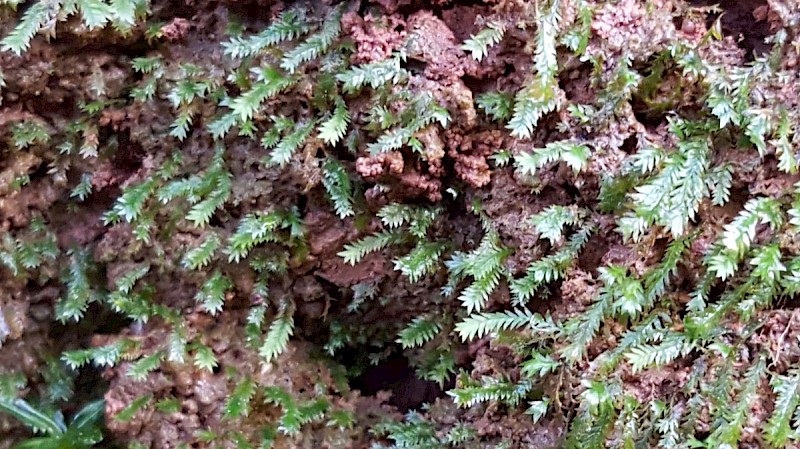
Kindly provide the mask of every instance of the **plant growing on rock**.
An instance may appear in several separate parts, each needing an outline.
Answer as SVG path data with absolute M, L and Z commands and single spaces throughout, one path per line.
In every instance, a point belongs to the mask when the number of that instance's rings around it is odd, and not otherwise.
M 69 425 L 64 424 L 64 418 L 60 411 L 51 416 L 33 407 L 23 399 L 11 399 L 5 398 L 0 400 L 0 410 L 18 419 L 42 436 L 31 438 L 14 447 L 20 449 L 41 449 L 52 448 L 85 449 L 94 447 L 103 439 L 100 425 L 105 403 L 101 401 L 89 403 L 76 413 Z
M 708 9 L 683 2 L 544 0 L 476 5 L 447 2 L 436 15 L 423 6 L 388 2 L 340 2 L 329 5 L 293 4 L 250 18 L 248 2 L 182 5 L 140 0 L 1 1 L 3 36 L 0 192 L 0 298 L 0 360 L 46 345 L 60 370 L 38 372 L 35 362 L 0 368 L 0 410 L 41 435 L 13 431 L 23 447 L 91 447 L 99 442 L 102 411 L 113 440 L 134 447 L 269 447 L 310 445 L 396 447 L 527 447 L 536 437 L 553 447 L 790 447 L 797 443 L 799 355 L 793 306 L 800 274 L 796 72 L 798 11 L 788 2 L 771 0 L 753 13 L 769 22 L 770 48 L 745 54 L 723 30 L 727 15 L 707 28 Z M 401 353 L 404 374 L 437 394 L 393 415 L 390 397 L 352 394 L 370 382 L 365 365 L 382 363 Z M 106 392 L 73 391 L 83 378 L 101 371 L 111 384 Z M 76 411 L 64 406 L 75 393 L 107 398 Z M 412 397 L 403 380 L 379 387 Z M 348 350 L 364 355 L 349 361 Z

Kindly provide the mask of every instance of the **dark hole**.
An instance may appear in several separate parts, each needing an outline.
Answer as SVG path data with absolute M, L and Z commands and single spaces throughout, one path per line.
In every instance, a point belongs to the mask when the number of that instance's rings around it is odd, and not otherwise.
M 402 1 L 398 2 L 398 6 L 395 12 L 400 16 L 407 17 L 424 8 L 430 8 L 435 15 L 438 8 L 431 2 L 427 2 L 416 0 L 411 0 L 409 1 Z M 374 3 L 372 2 L 364 2 L 367 3 Z
M 631 135 L 624 141 L 621 147 L 621 150 L 628 154 L 634 154 L 637 149 L 637 145 L 638 141 L 636 135 Z
M 698 6 L 705 6 L 718 5 L 723 12 L 721 20 L 723 34 L 731 36 L 739 42 L 740 47 L 746 50 L 746 58 L 751 61 L 757 56 L 765 54 L 769 51 L 769 46 L 763 40 L 770 35 L 769 26 L 766 20 L 757 22 L 752 14 L 756 8 L 766 5 L 766 0 L 690 0 L 691 4 Z M 709 26 L 719 17 L 718 13 L 709 15 L 707 22 Z
M 167 22 L 174 18 L 182 18 L 191 19 L 195 11 L 190 7 L 191 3 L 185 2 L 170 2 L 161 7 L 153 8 L 152 20 L 158 19 Z
M 119 53 L 126 56 L 131 59 L 139 57 L 147 57 L 151 47 L 143 38 L 142 40 L 138 40 L 127 45 L 119 47 Z M 138 74 L 140 80 L 145 76 L 142 74 Z
M 91 303 L 79 323 L 74 323 L 70 321 L 64 324 L 56 321 L 50 329 L 49 334 L 53 339 L 66 344 L 78 344 L 85 343 L 88 347 L 88 341 L 93 334 L 117 334 L 132 324 L 133 320 L 112 311 L 96 303 Z
M 741 208 L 749 197 L 749 186 L 744 185 L 742 186 L 735 186 L 731 188 L 730 192 L 730 196 L 729 203 L 738 204 Z
M 462 79 L 464 83 L 472 92 L 474 97 L 478 95 L 492 90 L 492 86 L 495 80 L 482 79 L 476 78 L 468 75 L 464 75 Z
M 415 75 L 422 75 L 426 69 L 427 63 L 419 60 L 408 58 L 405 63 L 402 63 L 401 66 L 409 71 Z
M 670 240 L 666 238 L 657 238 L 653 244 L 652 249 L 650 252 L 648 261 L 654 264 L 658 263 L 665 253 L 668 247 Z
M 402 355 L 396 354 L 376 365 L 368 367 L 362 374 L 351 381 L 351 387 L 360 390 L 363 395 L 374 395 L 383 390 L 389 390 L 392 394 L 389 402 L 403 412 L 419 408 L 426 403 L 432 403 L 436 398 L 444 396 L 444 392 L 436 382 L 428 381 L 418 378 L 415 370 L 409 363 L 408 359 Z
M 68 322 L 64 325 L 56 321 L 50 329 L 49 334 L 52 339 L 59 342 L 65 350 L 69 350 L 92 347 L 91 340 L 92 336 L 96 334 L 112 335 L 117 334 L 132 324 L 131 320 L 93 302 L 86 311 L 83 319 L 78 323 Z M 108 382 L 102 378 L 103 368 L 99 368 L 90 363 L 78 369 L 74 382 L 75 399 L 62 405 L 62 410 L 68 415 L 75 413 L 87 402 L 102 398 L 104 393 L 108 390 Z
M 308 198 L 304 195 L 302 195 L 297 199 L 296 204 L 298 212 L 301 217 L 305 215 L 307 210 L 308 204 Z
M 213 214 L 210 219 L 209 222 L 209 226 L 211 227 L 220 228 L 224 228 L 225 226 L 225 222 L 222 217 L 221 218 L 219 214 Z
M 608 240 L 603 235 L 593 235 L 588 242 L 585 248 L 578 257 L 578 267 L 583 270 L 590 273 L 597 273 L 597 269 L 601 264 L 603 258 L 609 250 L 610 246 Z
M 573 204 L 579 203 L 583 199 L 583 195 L 586 190 L 585 186 L 579 188 L 571 184 L 564 183 L 562 187 L 567 195 L 568 194 L 572 201 L 570 202 Z
M 800 296 L 795 295 L 795 296 L 788 297 L 779 301 L 780 308 L 785 309 L 792 310 L 800 308 Z
M 300 115 L 306 115 L 307 111 L 309 111 L 310 107 L 308 102 L 304 100 L 302 100 L 298 103 L 300 103 L 299 108 L 300 109 L 302 114 Z
M 102 398 L 104 393 L 108 390 L 108 382 L 102 378 L 102 369 L 96 368 L 93 364 L 88 364 L 80 369 L 75 380 L 75 396 L 78 398 L 91 398 L 87 400 L 93 400 Z M 77 411 L 77 407 L 74 410 L 67 408 L 76 406 L 72 401 L 68 401 L 71 402 L 65 406 L 67 413 Z
M 112 162 L 115 167 L 126 170 L 128 172 L 133 173 L 141 167 L 141 163 L 144 156 L 144 152 L 142 148 L 138 143 L 131 140 L 130 135 L 130 131 L 126 130 L 116 133 L 118 147 Z M 107 128 L 103 128 L 103 134 L 112 132 Z M 105 140 L 101 134 L 101 141 Z
M 49 174 L 49 169 L 48 164 L 41 163 L 37 166 L 29 175 L 30 180 L 33 181 L 39 179 L 46 178 Z
M 675 28 L 680 29 L 682 28 L 684 19 L 680 16 L 673 16 L 672 21 Z

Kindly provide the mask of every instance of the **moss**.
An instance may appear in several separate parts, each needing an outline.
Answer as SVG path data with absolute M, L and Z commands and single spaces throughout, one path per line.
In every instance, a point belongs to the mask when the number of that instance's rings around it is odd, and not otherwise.
M 800 373 L 792 310 L 798 291 L 798 201 L 796 8 L 781 1 L 724 3 L 728 15 L 694 2 L 550 0 L 421 5 L 404 2 L 190 2 L 77 0 L 73 2 L 0 2 L 0 73 L 0 298 L 0 362 L 0 382 L 0 401 L 22 398 L 50 417 L 62 409 L 69 423 L 83 405 L 105 397 L 106 444 L 134 447 L 575 447 L 792 446 Z M 25 441 L 34 416 L 1 417 L 5 441 Z M 759 26 L 740 26 L 749 13 Z

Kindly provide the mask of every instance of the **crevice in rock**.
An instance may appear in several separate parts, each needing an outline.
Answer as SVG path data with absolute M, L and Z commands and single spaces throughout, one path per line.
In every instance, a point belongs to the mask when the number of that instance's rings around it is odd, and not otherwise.
M 688 0 L 693 6 L 707 6 L 718 5 L 722 12 L 721 17 L 722 30 L 724 34 L 732 36 L 746 52 L 746 58 L 750 61 L 761 55 L 768 53 L 771 47 L 763 41 L 771 34 L 768 21 L 757 21 L 753 14 L 756 9 L 767 5 L 766 0 Z M 708 16 L 707 22 L 710 27 L 716 19 L 720 17 L 720 13 L 713 13 Z
M 424 380 L 418 377 L 415 369 L 411 365 L 407 357 L 401 354 L 394 354 L 376 365 L 367 367 L 362 374 L 351 380 L 351 387 L 360 390 L 363 395 L 372 396 L 383 390 L 390 391 L 391 395 L 389 402 L 403 412 L 419 408 L 426 403 L 432 403 L 437 398 L 445 396 L 445 391 L 436 382 Z

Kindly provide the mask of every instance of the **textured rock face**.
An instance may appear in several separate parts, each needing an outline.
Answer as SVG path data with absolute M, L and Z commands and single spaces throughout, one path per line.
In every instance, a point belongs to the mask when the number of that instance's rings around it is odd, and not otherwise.
M 79 12 L 41 30 L 24 53 L 0 52 L 0 389 L 62 409 L 69 418 L 89 399 L 104 397 L 108 444 L 142 448 L 226 447 L 373 448 L 414 438 L 424 447 L 573 448 L 591 440 L 595 446 L 671 447 L 673 423 L 685 436 L 740 447 L 781 446 L 780 403 L 791 405 L 800 356 L 795 305 L 800 267 L 797 222 L 798 5 L 792 1 L 724 1 L 721 23 L 705 1 L 454 1 L 368 0 L 352 2 L 194 1 L 152 1 L 140 24 L 121 34 L 113 26 L 90 30 Z M 464 319 L 523 310 L 531 319 L 478 329 L 465 340 Z M 31 437 L 23 425 L 3 414 L 0 418 L 0 449 Z M 0 35 L 7 36 L 30 5 L 0 1 Z M 500 24 L 504 33 L 477 59 L 463 43 Z M 71 369 L 59 360 L 64 351 L 104 351 Z M 525 106 L 538 110 L 527 134 L 508 124 Z M 376 245 L 354 263 L 341 253 L 361 239 Z M 380 75 L 348 90 L 352 70 L 371 68 Z M 425 435 L 385 427 L 406 419 Z M 457 407 L 453 400 L 471 388 L 486 390 Z M 425 331 L 418 345 L 402 340 L 409 330 Z M 746 374 L 761 361 L 770 367 L 752 381 Z M 540 216 L 553 210 L 563 214 L 554 228 Z M 733 256 L 734 269 L 714 262 Z M 542 85 L 550 63 L 558 70 Z M 775 34 L 774 51 L 761 41 Z M 346 175 L 336 179 L 330 161 Z

